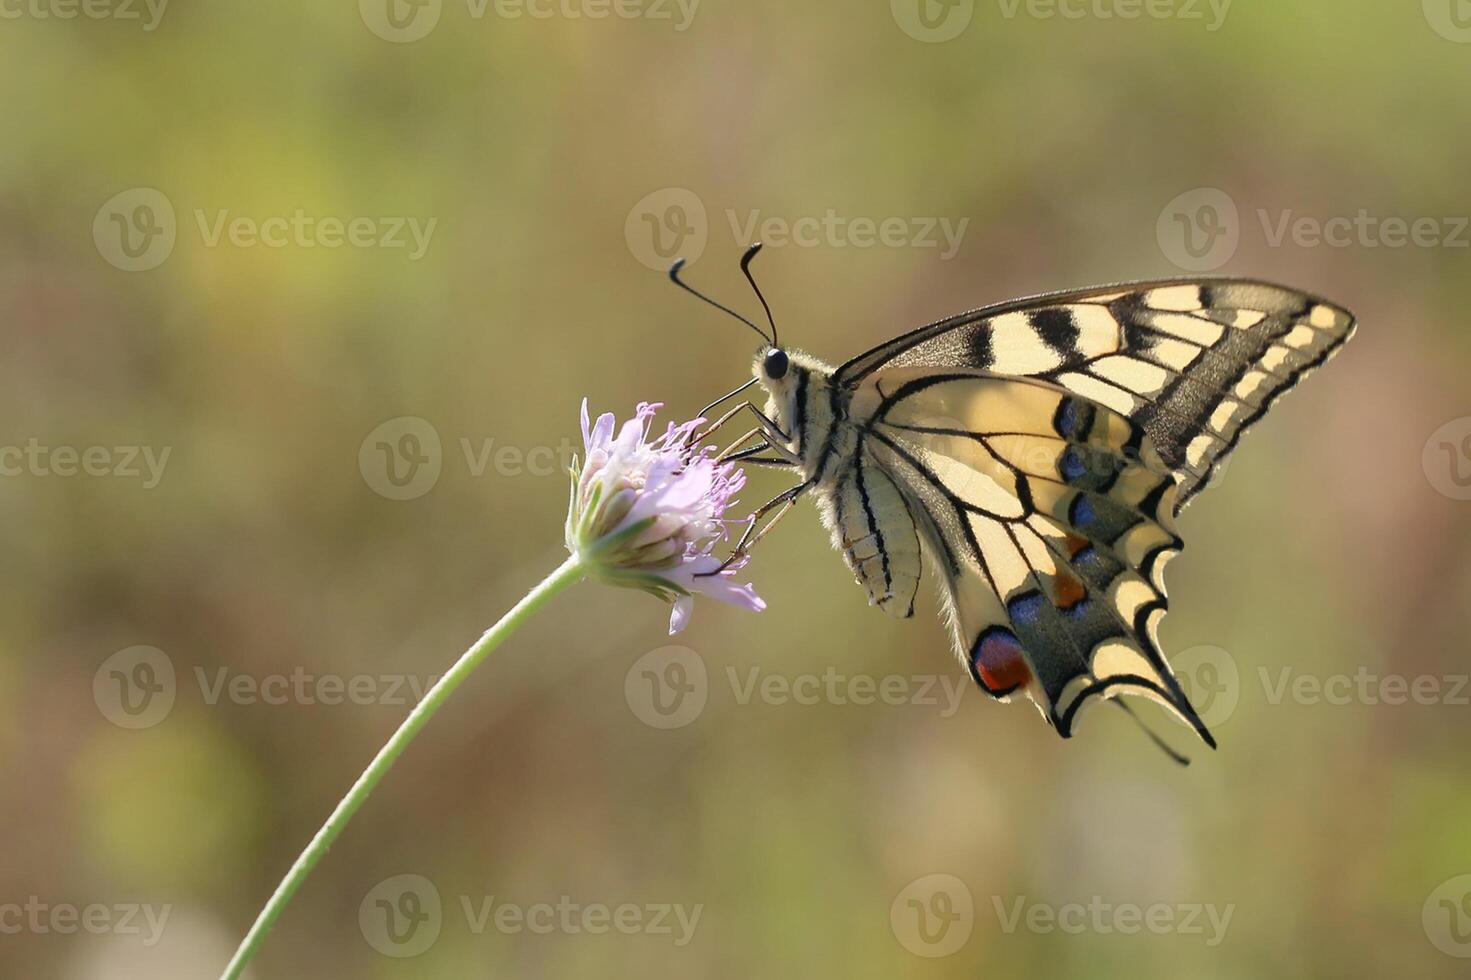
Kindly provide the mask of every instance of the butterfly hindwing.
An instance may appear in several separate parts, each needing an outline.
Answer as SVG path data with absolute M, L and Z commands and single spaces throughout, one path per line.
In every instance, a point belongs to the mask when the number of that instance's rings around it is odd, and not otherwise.
M 956 650 L 979 685 L 998 698 L 1024 690 L 1062 734 L 1070 735 L 1079 710 L 1093 699 L 1123 693 L 1144 694 L 1166 705 L 1210 742 L 1206 731 L 1160 653 L 1156 635 L 1166 607 L 1162 573 L 1165 562 L 1182 547 L 1172 522 L 1179 485 L 1139 424 L 1046 381 L 892 367 L 870 375 L 854 393 L 854 407 L 868 418 L 862 450 L 893 477 L 930 546 L 944 585 Z
M 901 369 L 968 370 L 1051 381 L 1142 426 L 1163 462 L 1180 477 L 1177 511 L 1201 489 L 1244 432 L 1279 397 L 1330 356 L 1353 334 L 1354 317 L 1336 304 L 1290 289 L 1256 281 L 1220 279 L 1191 281 L 1172 280 L 1103 287 L 1020 300 L 956 316 L 916 330 L 846 363 L 834 375 L 835 382 L 858 391 L 874 372 Z
M 830 529 L 834 543 L 872 603 L 894 615 L 905 618 L 912 616 L 921 570 L 921 555 L 918 533 L 907 502 L 888 473 L 874 462 L 872 454 L 860 448 L 836 480 L 832 492 L 819 495 L 824 522 Z

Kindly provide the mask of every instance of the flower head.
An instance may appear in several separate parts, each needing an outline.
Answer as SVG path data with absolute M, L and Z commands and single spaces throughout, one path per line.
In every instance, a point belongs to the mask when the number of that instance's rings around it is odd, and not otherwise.
M 605 413 L 590 425 L 586 399 L 580 415 L 586 457 L 579 469 L 574 465 L 572 494 L 566 526 L 566 547 L 581 559 L 590 576 L 615 585 L 638 588 L 674 603 L 669 630 L 674 635 L 687 625 L 697 593 L 760 612 L 766 605 L 749 586 L 732 581 L 744 560 L 724 569 L 713 549 L 728 536 L 724 513 L 745 481 L 737 465 L 716 462 L 712 448 L 691 445 L 702 418 L 679 425 L 670 424 L 662 435 L 650 440 L 651 421 L 660 404 L 640 403 L 633 417 L 615 431 L 615 416 Z

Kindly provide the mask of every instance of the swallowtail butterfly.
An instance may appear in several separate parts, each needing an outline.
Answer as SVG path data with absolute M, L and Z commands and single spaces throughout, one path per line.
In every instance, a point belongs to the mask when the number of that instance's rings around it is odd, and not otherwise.
M 670 278 L 763 334 L 750 381 L 726 399 L 759 383 L 768 397 L 763 410 L 745 402 L 710 428 L 748 410 L 759 424 L 727 452 L 727 458 L 789 469 L 800 481 L 760 509 L 731 558 L 740 558 L 802 496 L 814 498 L 837 548 L 874 605 L 895 616 L 911 617 L 925 557 L 937 576 L 956 653 L 979 687 L 1001 701 L 1025 693 L 1062 737 L 1071 737 L 1082 707 L 1125 693 L 1159 701 L 1214 748 L 1215 742 L 1161 653 L 1156 635 L 1167 608 L 1163 569 L 1183 545 L 1174 518 L 1205 485 L 1248 428 L 1282 395 L 1336 352 L 1354 332 L 1354 315 L 1328 300 L 1267 282 L 1219 278 L 1135 282 L 1040 295 L 962 313 L 902 335 L 835 367 L 780 345 L 772 315 L 748 268 L 760 245 L 748 249 L 741 266 L 766 311 L 771 334 L 681 282 L 677 262 Z

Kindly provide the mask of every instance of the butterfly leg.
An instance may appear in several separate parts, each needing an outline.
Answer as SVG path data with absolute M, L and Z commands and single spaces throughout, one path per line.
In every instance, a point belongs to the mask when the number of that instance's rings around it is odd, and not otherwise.
M 720 462 L 742 462 L 783 469 L 791 469 L 798 465 L 784 458 L 766 457 L 757 455 L 772 448 L 769 441 L 762 442 L 743 450 L 720 457 Z
M 704 576 L 719 574 L 745 558 L 749 557 L 750 550 L 790 511 L 802 494 L 811 487 L 813 481 L 804 481 L 768 501 L 756 510 L 751 516 L 749 525 L 729 557 L 715 570 Z M 763 526 L 759 523 L 765 515 L 777 507 L 781 508 L 775 516 Z
M 752 438 L 762 434 L 762 429 L 759 427 L 754 427 L 730 445 L 717 456 L 717 461 L 722 462 L 729 461 L 736 453 L 739 448 L 749 442 Z
M 730 410 L 691 441 L 692 446 L 704 444 L 713 433 L 726 424 L 742 411 L 748 411 L 758 420 L 758 429 L 748 434 L 731 447 L 739 446 L 758 430 L 766 436 L 771 449 L 793 464 L 800 463 L 800 456 L 788 448 L 792 439 L 773 421 L 748 400 L 741 403 Z
M 764 435 L 764 430 L 759 426 L 750 430 L 720 453 L 717 457 L 717 462 L 748 462 L 768 466 L 789 469 L 797 465 L 793 460 L 780 458 L 762 457 L 758 454 L 774 450 L 770 439 L 764 439 L 755 445 L 742 449 L 748 441 L 757 436 Z

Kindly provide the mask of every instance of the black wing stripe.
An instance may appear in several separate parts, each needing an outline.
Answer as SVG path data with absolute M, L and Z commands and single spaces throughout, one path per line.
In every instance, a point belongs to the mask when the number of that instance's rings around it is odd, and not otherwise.
M 863 454 L 861 452 L 856 455 L 855 463 L 856 471 L 856 482 L 860 500 L 869 534 L 873 535 L 880 560 L 886 591 L 891 590 L 893 585 L 889 555 L 885 545 L 883 533 L 874 515 L 865 479 Z

